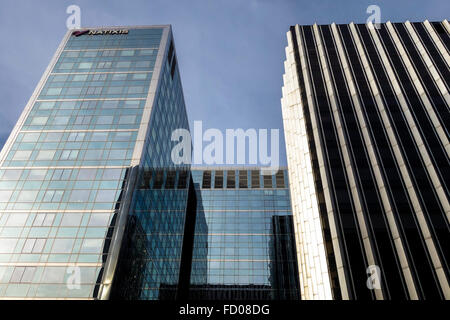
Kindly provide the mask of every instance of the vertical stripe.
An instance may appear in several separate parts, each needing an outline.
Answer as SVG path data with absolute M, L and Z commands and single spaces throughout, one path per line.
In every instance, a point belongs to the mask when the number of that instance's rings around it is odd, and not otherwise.
M 416 228 L 404 228 L 404 225 L 415 225 L 415 217 L 408 201 L 408 196 L 405 191 L 399 169 L 397 165 L 381 115 L 377 107 L 377 103 L 381 106 L 380 93 L 371 70 L 370 65 L 364 52 L 362 43 L 353 25 L 349 25 L 353 35 L 350 34 L 348 28 L 340 28 L 341 35 L 348 55 L 356 85 L 359 90 L 362 107 L 361 110 L 366 118 L 366 123 L 373 142 L 375 155 L 371 154 L 371 158 L 376 157 L 380 163 L 380 170 L 386 183 L 384 191 L 382 187 L 380 192 L 385 191 L 389 199 L 382 198 L 384 203 L 390 200 L 393 212 L 386 211 L 391 226 L 396 219 L 399 226 L 399 235 L 394 232 L 395 228 L 390 229 L 397 247 L 400 247 L 400 241 L 405 245 L 405 257 L 400 250 L 400 259 L 403 267 L 405 268 L 409 261 L 410 251 L 408 247 L 409 242 L 414 247 L 421 248 L 421 240 Z M 414 264 L 410 264 L 411 278 L 408 277 L 409 272 L 405 274 L 412 298 L 417 298 L 417 290 L 412 290 L 417 279 Z M 402 241 L 406 236 L 408 240 Z
M 389 57 L 395 66 L 401 83 L 396 82 L 396 78 L 392 76 L 390 81 L 395 81 L 397 86 L 401 86 L 401 90 L 397 91 L 397 96 L 400 102 L 402 110 L 406 117 L 407 123 L 414 139 L 413 143 L 419 151 L 418 155 L 421 157 L 420 162 L 409 161 L 409 169 L 415 181 L 414 186 L 418 191 L 423 211 L 432 237 L 429 241 L 433 242 L 435 250 L 430 252 L 438 272 L 439 281 L 445 294 L 450 294 L 448 287 L 448 279 L 449 275 L 448 262 L 450 258 L 450 252 L 442 248 L 441 244 L 450 243 L 450 230 L 448 222 L 450 215 L 450 206 L 447 198 L 436 172 L 436 167 L 440 165 L 442 168 L 448 167 L 448 163 L 442 154 L 443 150 L 436 141 L 432 135 L 429 123 L 420 103 L 415 100 L 416 94 L 412 88 L 404 89 L 412 86 L 406 77 L 408 71 L 398 72 L 403 68 L 403 61 L 400 60 L 406 58 L 406 54 L 403 50 L 403 55 L 399 55 L 394 51 L 394 47 L 400 48 L 400 41 L 395 32 L 391 24 L 387 22 L 386 27 L 381 28 L 380 33 L 386 48 Z M 404 149 L 408 154 L 417 158 L 411 149 Z M 433 158 L 430 157 L 429 153 L 433 152 Z M 441 162 L 436 161 L 441 157 Z M 425 143 L 422 137 L 426 138 Z
M 392 24 L 388 22 L 386 25 L 388 31 L 398 51 L 398 56 L 392 50 L 388 51 L 391 59 L 399 59 L 399 63 L 395 64 L 398 77 L 400 82 L 396 83 L 401 87 L 402 91 L 398 94 L 399 100 L 403 102 L 402 107 L 414 136 L 416 144 L 419 148 L 423 160 L 426 165 L 427 170 L 439 198 L 448 218 L 450 217 L 450 208 L 446 194 L 448 189 L 446 185 L 450 182 L 450 177 L 449 173 L 443 172 L 441 175 L 440 168 L 445 168 L 449 166 L 448 155 L 444 148 L 449 148 L 449 143 L 447 135 L 442 128 L 431 105 L 431 101 L 426 94 L 424 87 L 420 81 L 417 74 L 405 49 L 402 45 L 402 40 L 406 42 L 408 35 L 404 34 L 399 38 Z M 441 100 L 435 102 L 446 109 L 445 102 Z M 422 134 L 415 134 L 414 127 Z M 417 52 L 412 52 L 413 48 L 410 48 L 409 53 L 412 54 Z M 404 68 L 405 73 L 400 73 L 401 68 Z M 426 82 L 433 81 L 427 78 Z M 433 129 L 438 133 L 434 135 Z M 402 26 L 397 25 L 397 28 L 402 28 Z M 433 157 L 429 157 L 432 151 Z M 444 183 L 444 190 L 441 183 Z
M 450 50 L 450 39 L 449 35 L 450 31 L 450 25 L 446 19 L 442 23 L 436 22 L 431 23 L 433 27 L 443 43 L 449 52 Z
M 340 221 L 334 216 L 335 209 L 332 203 L 332 198 L 331 193 L 333 189 L 328 182 L 328 174 L 324 158 L 325 147 L 323 143 L 323 138 L 319 127 L 318 119 L 316 115 L 315 94 L 310 78 L 308 57 L 304 42 L 303 30 L 298 25 L 295 27 L 296 35 L 296 39 L 299 55 L 300 68 L 299 77 L 303 85 L 307 103 L 304 103 L 305 119 L 309 119 L 311 127 L 309 139 L 316 147 L 316 159 L 311 163 L 318 166 L 320 176 L 319 180 L 321 185 L 329 226 L 335 259 L 337 275 L 339 282 L 340 292 L 342 299 L 349 299 L 351 294 L 349 286 L 348 277 L 349 272 L 348 269 L 347 257 L 341 253 L 344 249 L 345 244 L 337 233 L 341 231 Z
M 292 49 L 285 54 L 292 56 L 285 69 L 282 104 L 287 148 L 294 146 L 298 150 L 288 151 L 288 163 L 296 165 L 296 173 L 290 173 L 291 193 L 299 193 L 298 202 L 313 203 L 318 209 L 322 222 L 326 212 L 329 224 L 322 223 L 323 232 L 320 236 L 327 249 L 326 230 L 330 233 L 333 246 L 326 253 L 332 287 L 334 282 L 332 267 L 334 260 L 343 299 L 450 299 L 449 268 L 450 251 L 444 249 L 450 241 L 450 206 L 449 201 L 450 165 L 449 124 L 450 119 L 449 70 L 450 25 L 446 20 L 441 23 L 435 22 L 392 24 L 388 22 L 376 30 L 372 24 L 347 25 L 299 26 L 291 27 Z M 381 267 L 381 291 L 367 290 L 365 268 L 372 263 Z M 298 230 L 312 238 L 310 226 L 303 220 Z M 301 260 L 310 264 L 307 246 L 303 244 Z M 309 207 L 299 207 L 299 217 L 306 218 Z M 317 201 L 305 201 L 309 195 L 316 197 Z M 311 270 L 301 269 L 306 275 Z
M 349 149 L 352 145 L 347 133 L 349 132 L 344 119 L 339 116 L 344 113 L 338 108 L 341 103 L 345 105 L 349 102 L 347 97 L 346 101 L 338 101 L 339 96 L 344 99 L 343 95 L 345 88 L 338 88 L 334 90 L 333 79 L 338 83 L 343 79 L 336 79 L 339 75 L 335 69 L 327 64 L 325 53 L 318 27 L 315 23 L 313 28 L 315 39 L 320 60 L 320 67 L 323 72 L 325 82 L 325 86 L 330 106 L 330 112 L 334 118 L 334 122 L 337 133 L 338 140 L 343 157 L 345 169 L 349 183 L 351 198 L 356 211 L 356 216 L 360 231 L 366 258 L 368 265 L 377 265 L 381 262 L 375 260 L 371 240 L 369 236 L 371 226 L 367 226 L 368 222 L 363 212 L 361 195 L 359 194 L 360 188 L 357 184 L 356 178 L 359 178 L 355 170 L 354 160 Z M 377 299 L 383 299 L 383 294 L 381 290 L 375 288 L 374 292 Z M 355 281 L 365 281 L 367 277 L 360 279 L 355 279 Z M 358 131 L 351 133 L 356 137 Z M 331 46 L 327 44 L 327 50 Z M 385 281 L 382 281 L 384 286 Z M 332 76 L 330 72 L 333 72 Z
M 379 192 L 377 199 L 377 205 L 371 203 L 366 209 L 375 221 L 380 221 L 380 213 L 383 213 L 383 224 L 378 223 L 372 232 L 376 234 L 374 241 L 376 247 L 381 246 L 381 251 L 378 249 L 379 260 L 386 261 L 381 263 L 381 267 L 382 275 L 388 278 L 386 286 L 388 287 L 387 298 L 404 298 L 408 297 L 404 287 L 407 286 L 410 297 L 417 298 L 417 294 L 405 252 L 404 246 L 399 234 L 398 226 L 393 214 L 393 210 L 387 193 L 378 161 L 377 162 L 375 143 L 371 138 L 368 128 L 369 127 L 364 114 L 366 109 L 361 106 L 360 98 L 361 92 L 357 86 L 357 82 L 352 67 L 347 60 L 348 49 L 354 49 L 354 45 L 349 43 L 344 46 L 341 41 L 339 31 L 334 23 L 331 27 L 342 68 L 344 71 L 345 81 L 351 94 L 353 113 L 356 114 L 354 121 L 358 123 L 363 141 L 362 142 L 367 150 L 368 169 L 372 168 L 376 185 L 371 186 L 367 185 L 361 185 L 362 192 L 366 193 L 375 193 Z M 342 26 L 338 29 L 345 32 L 350 36 L 347 26 Z M 352 137 L 354 130 L 351 128 L 347 128 L 347 132 L 352 132 Z M 365 87 L 365 94 L 369 93 L 369 88 Z M 361 158 L 361 154 L 359 153 L 353 157 Z M 357 56 L 352 55 L 354 64 Z M 383 265 L 390 265 L 389 269 L 383 267 Z M 397 269 L 399 264 L 402 271 L 402 273 Z M 359 78 L 359 83 L 366 80 Z M 360 77 L 364 74 L 361 69 Z M 359 179 L 364 182 L 364 177 Z M 407 279 L 406 284 L 403 278 Z M 339 83 L 338 78 L 335 83 Z M 395 249 L 395 253 L 391 251 Z
M 434 65 L 429 54 L 427 52 L 424 47 L 411 23 L 407 22 L 403 25 L 396 24 L 397 31 L 401 37 L 404 44 L 404 48 L 408 52 L 413 68 L 408 68 L 411 78 L 416 78 L 423 81 L 415 83 L 418 92 L 425 91 L 426 95 L 422 92 L 421 94 L 422 102 L 426 105 L 431 104 L 433 108 L 427 108 L 429 115 L 444 146 L 447 150 L 447 156 L 450 152 L 450 146 L 448 141 L 450 116 L 449 110 L 450 98 L 447 87 Z M 449 73 L 447 68 L 442 68 L 443 72 L 447 71 L 447 77 Z
M 385 69 L 377 69 L 376 75 L 378 79 L 378 84 L 381 85 L 382 93 L 384 99 L 381 113 L 391 141 L 391 145 L 397 158 L 398 164 L 403 176 L 404 182 L 409 194 L 415 213 L 418 224 L 419 223 L 423 237 L 427 246 L 429 257 L 432 261 L 434 270 L 442 275 L 442 266 L 439 260 L 436 248 L 433 241 L 433 236 L 430 231 L 427 221 L 428 216 L 427 207 L 423 205 L 423 193 L 427 190 L 432 190 L 430 187 L 417 191 L 417 183 L 423 184 L 427 182 L 419 179 L 419 175 L 424 173 L 423 164 L 418 153 L 417 147 L 410 131 L 413 127 L 407 124 L 405 118 L 411 122 L 412 118 L 410 113 L 405 104 L 404 98 L 386 53 L 377 32 L 374 28 L 369 28 L 369 33 L 374 43 L 374 48 L 376 51 L 371 52 L 370 59 L 376 61 L 376 65 L 383 66 Z M 440 289 L 435 283 L 436 280 L 424 280 L 431 275 L 425 271 L 426 265 L 416 264 L 416 268 L 421 269 L 421 285 L 424 297 L 429 298 L 435 297 L 440 295 Z M 367 32 L 365 26 L 360 26 L 360 32 Z M 416 164 L 413 170 L 411 166 L 412 163 Z M 386 30 L 382 26 L 382 31 Z M 394 45 L 390 43 L 391 48 Z
M 406 186 L 411 185 L 411 181 L 407 171 L 405 169 L 404 161 L 399 149 L 393 129 L 385 107 L 386 101 L 382 91 L 384 85 L 388 87 L 389 83 L 383 72 L 380 72 L 381 61 L 376 53 L 374 45 L 371 42 L 367 28 L 364 25 L 359 27 L 360 36 L 354 24 L 350 24 L 350 29 L 358 51 L 370 88 L 370 97 L 366 96 L 364 100 L 366 110 L 370 116 L 370 123 L 376 131 L 376 140 L 378 148 L 378 155 L 382 162 L 385 177 L 389 182 L 389 189 L 391 196 L 391 201 L 395 204 L 396 212 L 396 216 L 400 219 L 403 232 L 401 234 L 405 240 L 406 244 L 410 246 L 416 251 L 413 257 L 415 263 L 410 265 L 413 272 L 416 285 L 419 297 L 423 297 L 422 289 L 415 272 L 422 274 L 426 277 L 431 276 L 432 269 L 428 268 L 428 264 L 423 264 L 424 260 L 429 260 L 427 252 L 417 226 L 420 223 L 415 215 L 408 197 L 412 198 L 416 197 L 414 189 Z M 364 86 L 364 82 L 359 80 L 358 85 Z M 416 201 L 412 203 L 413 207 L 417 202 L 417 197 Z M 357 68 L 357 63 L 353 65 Z M 374 62 L 377 67 L 374 67 Z M 405 189 L 408 194 L 405 194 Z
M 424 49 L 429 55 L 433 62 L 436 67 L 435 69 L 437 74 L 440 75 L 440 79 L 444 82 L 442 84 L 436 80 L 438 86 L 445 85 L 447 90 L 450 90 L 450 58 L 449 54 L 447 50 L 442 43 L 441 39 L 437 35 L 435 31 L 429 22 L 425 21 L 424 23 L 412 23 L 421 40 L 423 44 Z M 434 79 L 437 79 L 436 75 L 431 69 L 430 71 Z
M 287 154 L 289 168 L 291 194 L 296 195 L 291 198 L 295 223 L 302 299 L 332 299 L 330 276 L 325 255 L 325 246 L 321 231 L 324 226 L 320 216 L 318 199 L 313 175 L 312 160 L 314 149 L 313 140 L 309 144 L 307 132 L 308 118 L 303 115 L 308 107 L 307 102 L 302 103 L 302 94 L 305 99 L 305 90 L 300 90 L 299 86 L 302 81 L 301 69 L 296 67 L 300 64 L 295 31 L 292 27 L 288 35 L 288 45 L 286 49 L 285 74 L 283 78 L 284 82 L 282 103 L 283 119 L 286 134 Z
M 326 98 L 326 93 L 323 78 L 322 71 L 319 67 L 319 59 L 317 54 L 317 50 L 311 27 L 302 27 L 302 36 L 309 68 L 309 76 L 311 80 L 311 86 L 313 90 L 314 104 L 314 115 L 317 119 L 317 129 L 320 135 L 323 151 L 323 162 L 327 172 L 327 188 L 324 188 L 326 198 L 330 196 L 330 201 L 333 206 L 336 227 L 339 231 L 339 240 L 343 251 L 334 253 L 337 255 L 342 255 L 341 259 L 346 263 L 345 267 L 341 271 L 345 272 L 345 277 L 349 290 L 349 298 L 354 299 L 368 299 L 372 298 L 372 293 L 367 289 L 366 282 L 360 280 L 367 278 L 366 271 L 367 263 L 364 252 L 364 247 L 358 224 L 357 215 L 353 205 L 349 188 L 348 178 L 345 172 L 345 166 L 342 153 L 339 147 L 339 143 L 336 128 L 332 118 L 329 102 Z

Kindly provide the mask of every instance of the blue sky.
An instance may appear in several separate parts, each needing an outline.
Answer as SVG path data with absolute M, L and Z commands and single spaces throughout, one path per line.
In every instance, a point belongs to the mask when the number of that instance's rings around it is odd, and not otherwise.
M 192 0 L 188 1 L 150 0 L 45 1 L 2 0 L 0 12 L 0 29 L 2 33 L 2 45 L 0 49 L 0 147 L 17 120 L 63 36 L 66 31 L 66 7 L 72 4 L 80 6 L 82 26 L 137 25 L 172 24 L 187 108 L 191 127 L 194 120 L 202 120 L 204 129 L 213 128 L 224 130 L 228 128 L 279 128 L 282 140 L 282 123 L 280 103 L 286 33 L 290 25 L 296 24 L 365 22 L 368 16 L 365 9 L 373 3 L 381 7 L 381 21 L 405 21 L 442 20 L 449 17 L 450 2 L 445 0 L 398 0 L 392 1 L 357 0 L 339 1 L 299 0 L 295 1 L 245 0 Z M 285 165 L 284 140 L 280 141 L 280 162 Z

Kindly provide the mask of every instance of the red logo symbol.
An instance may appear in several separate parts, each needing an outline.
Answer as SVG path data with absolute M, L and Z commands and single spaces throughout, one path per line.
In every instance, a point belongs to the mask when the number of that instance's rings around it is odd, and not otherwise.
M 81 31 L 75 31 L 71 34 L 73 35 L 77 37 L 78 37 L 89 32 L 89 30 L 85 30 Z

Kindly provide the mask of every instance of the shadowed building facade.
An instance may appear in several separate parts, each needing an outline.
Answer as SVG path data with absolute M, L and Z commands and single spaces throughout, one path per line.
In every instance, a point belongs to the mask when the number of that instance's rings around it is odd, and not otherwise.
M 137 239 L 134 233 L 143 235 L 139 241 L 125 241 L 113 290 L 113 299 L 150 299 L 146 292 L 157 289 L 159 300 L 299 300 L 300 296 L 297 261 L 286 169 L 282 169 L 275 175 L 263 176 L 259 168 L 233 167 L 194 167 L 191 172 L 192 177 L 189 187 L 189 195 L 184 230 L 182 259 L 178 281 L 163 279 L 156 283 L 151 277 L 146 276 L 148 265 L 154 258 L 148 252 L 151 228 L 138 226 L 133 222 L 129 224 L 130 228 L 125 234 Z M 157 190 L 170 194 L 175 188 L 165 174 Z M 155 228 L 160 228 L 158 220 L 150 219 Z M 165 246 L 158 244 L 157 248 L 160 250 Z
M 371 24 L 292 26 L 287 34 L 287 41 L 282 106 L 290 184 L 300 277 L 300 289 L 303 299 L 450 299 L 449 278 L 450 209 L 449 202 L 449 131 L 450 117 L 449 24 L 446 20 L 442 22 L 404 23 L 382 23 L 378 28 Z

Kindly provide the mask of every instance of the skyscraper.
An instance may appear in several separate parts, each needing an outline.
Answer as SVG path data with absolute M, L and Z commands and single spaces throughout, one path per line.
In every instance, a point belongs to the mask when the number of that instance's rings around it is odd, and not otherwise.
M 170 155 L 173 143 L 170 138 L 173 130 L 180 128 L 189 129 L 172 34 L 170 26 L 129 27 L 117 27 L 68 31 L 36 88 L 0 154 L 0 298 L 50 298 L 105 299 L 109 297 L 121 246 L 124 241 L 132 247 L 149 245 L 147 254 L 152 257 L 153 266 L 146 266 L 144 278 L 152 277 L 156 282 L 177 283 L 179 274 L 184 224 L 188 193 L 188 167 L 173 165 Z M 170 169 L 174 172 L 178 189 L 173 192 L 158 193 L 148 191 L 148 181 L 152 176 L 158 181 L 161 173 Z M 147 298 L 152 298 L 159 293 L 149 289 Z M 148 223 L 156 224 L 161 228 L 155 231 Z M 140 230 L 146 230 L 144 239 Z M 131 230 L 125 237 L 124 230 Z
M 449 249 L 450 238 L 449 221 L 450 212 L 449 199 L 449 128 L 450 120 L 449 71 L 450 25 L 446 20 L 442 22 L 367 24 L 292 26 L 287 34 L 286 56 L 282 104 L 292 205 L 300 270 L 300 290 L 304 299 L 449 299 Z

